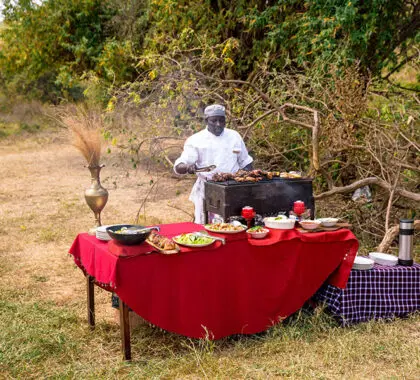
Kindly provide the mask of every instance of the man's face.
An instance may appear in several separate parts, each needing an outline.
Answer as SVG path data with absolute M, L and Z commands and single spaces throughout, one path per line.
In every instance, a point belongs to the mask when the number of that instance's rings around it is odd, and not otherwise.
M 207 118 L 207 126 L 209 131 L 213 134 L 217 136 L 220 136 L 223 131 L 225 127 L 226 122 L 224 116 L 211 116 Z

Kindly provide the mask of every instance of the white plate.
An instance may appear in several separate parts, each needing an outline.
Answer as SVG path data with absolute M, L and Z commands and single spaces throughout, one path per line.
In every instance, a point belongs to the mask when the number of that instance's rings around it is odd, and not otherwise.
M 215 230 L 210 228 L 205 225 L 204 227 L 207 231 L 215 233 L 228 234 L 235 234 L 240 233 L 246 230 L 246 227 L 242 227 L 244 228 L 240 230 L 230 230 L 232 231 L 224 230 Z
M 96 238 L 99 240 L 105 241 L 109 241 L 113 239 L 108 235 L 109 236 L 105 236 L 99 235 L 97 233 Z
M 96 230 L 97 234 L 99 231 L 99 233 L 103 233 L 107 234 L 106 229 L 106 228 L 110 226 L 111 225 L 103 225 L 96 228 Z
M 364 257 L 356 256 L 355 260 L 354 261 L 352 269 L 361 270 L 368 270 L 373 268 L 374 266 L 374 261 L 366 257 Z
M 372 260 L 378 264 L 386 266 L 393 266 L 397 265 L 398 261 L 397 257 L 392 255 L 379 252 L 371 252 L 370 251 L 369 256 Z
M 176 239 L 182 235 L 179 235 L 172 238 L 172 240 L 176 243 L 183 246 L 195 248 L 204 247 L 208 246 L 212 244 L 217 240 L 213 239 L 212 240 L 212 241 L 208 243 L 200 244 L 192 244 L 182 243 Z M 208 237 L 211 238 L 211 236 Z

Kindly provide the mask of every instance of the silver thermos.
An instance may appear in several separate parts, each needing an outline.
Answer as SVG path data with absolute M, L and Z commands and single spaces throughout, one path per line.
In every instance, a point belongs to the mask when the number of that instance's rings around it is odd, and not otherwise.
M 399 240 L 399 245 L 398 264 L 405 266 L 413 266 L 413 249 L 414 227 L 414 219 L 400 219 Z

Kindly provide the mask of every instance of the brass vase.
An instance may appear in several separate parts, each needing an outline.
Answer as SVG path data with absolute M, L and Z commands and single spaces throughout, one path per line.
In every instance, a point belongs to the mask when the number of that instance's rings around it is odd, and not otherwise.
M 101 165 L 99 166 L 87 166 L 91 173 L 91 186 L 85 190 L 85 198 L 87 203 L 90 208 L 94 213 L 96 223 L 95 227 L 89 230 L 89 234 L 95 234 L 97 227 L 101 226 L 101 212 L 105 206 L 107 202 L 108 198 L 108 191 L 101 185 L 100 180 L 100 170 L 106 165 Z

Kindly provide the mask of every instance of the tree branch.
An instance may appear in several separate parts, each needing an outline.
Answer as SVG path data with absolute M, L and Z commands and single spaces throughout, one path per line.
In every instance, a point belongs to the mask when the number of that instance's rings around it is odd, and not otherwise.
M 381 242 L 377 248 L 375 249 L 379 252 L 387 252 L 389 249 L 392 243 L 396 237 L 399 233 L 399 225 L 394 225 L 394 226 L 387 230 Z M 420 230 L 420 220 L 415 220 L 414 223 L 414 229 L 416 230 Z
M 413 59 L 420 54 L 416 53 L 409 56 L 405 57 L 402 61 L 389 72 L 385 77 L 384 77 L 380 79 L 386 80 L 394 73 L 400 69 L 400 68 Z
M 392 186 L 383 180 L 375 177 L 369 177 L 364 179 L 357 181 L 347 186 L 341 187 L 334 187 L 330 190 L 326 192 L 316 195 L 314 195 L 314 199 L 317 200 L 323 199 L 336 194 L 341 194 L 348 193 L 354 191 L 359 188 L 368 185 L 376 185 L 381 187 L 391 192 Z M 395 188 L 394 194 L 416 201 L 420 201 L 420 194 L 408 191 L 404 189 L 399 188 Z

